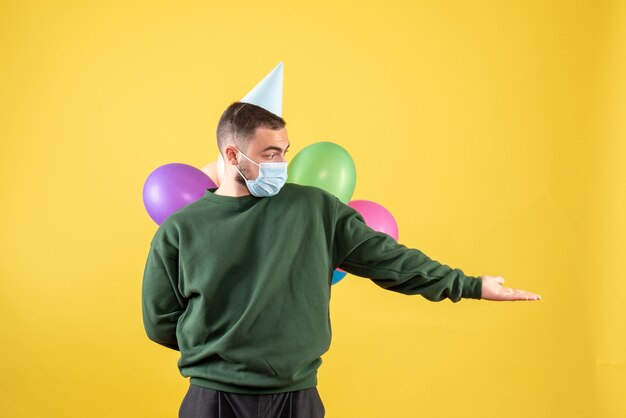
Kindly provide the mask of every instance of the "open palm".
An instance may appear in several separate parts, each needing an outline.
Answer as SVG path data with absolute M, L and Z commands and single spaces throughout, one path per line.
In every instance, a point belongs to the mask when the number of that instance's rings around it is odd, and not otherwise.
M 505 301 L 528 300 L 537 300 L 541 299 L 541 296 L 530 292 L 518 289 L 514 289 L 502 286 L 504 279 L 500 276 L 481 276 L 482 282 L 482 294 L 481 299 L 496 301 Z

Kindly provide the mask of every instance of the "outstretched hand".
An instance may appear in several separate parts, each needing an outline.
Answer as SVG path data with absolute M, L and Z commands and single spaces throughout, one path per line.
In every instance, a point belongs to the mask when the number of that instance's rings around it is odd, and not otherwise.
M 502 286 L 504 279 L 500 276 L 481 276 L 482 282 L 482 294 L 481 299 L 496 301 L 505 301 L 528 300 L 537 300 L 541 299 L 541 296 L 533 293 L 518 289 L 514 289 Z

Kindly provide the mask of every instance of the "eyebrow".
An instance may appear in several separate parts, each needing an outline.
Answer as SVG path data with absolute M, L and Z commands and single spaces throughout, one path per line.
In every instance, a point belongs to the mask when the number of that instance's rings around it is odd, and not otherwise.
M 282 149 L 280 147 L 274 146 L 269 146 L 267 147 L 260 152 L 263 152 L 269 150 L 275 150 L 281 152 L 282 152 Z M 285 151 L 289 149 L 290 145 L 290 144 L 286 147 Z

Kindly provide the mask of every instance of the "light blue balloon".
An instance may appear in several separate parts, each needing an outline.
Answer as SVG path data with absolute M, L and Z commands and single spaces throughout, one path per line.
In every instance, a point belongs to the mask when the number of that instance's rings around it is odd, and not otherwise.
M 333 273 L 332 282 L 331 280 L 331 285 L 333 285 L 337 283 L 343 279 L 347 274 L 348 273 L 344 271 L 340 271 L 336 269 Z

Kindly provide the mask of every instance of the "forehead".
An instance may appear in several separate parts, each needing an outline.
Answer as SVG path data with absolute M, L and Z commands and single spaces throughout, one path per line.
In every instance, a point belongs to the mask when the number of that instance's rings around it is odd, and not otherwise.
M 290 144 L 286 128 L 282 128 L 278 130 L 260 127 L 256 129 L 256 130 L 250 142 L 250 148 L 256 152 L 260 152 L 264 150 L 268 147 L 278 147 L 284 151 Z

